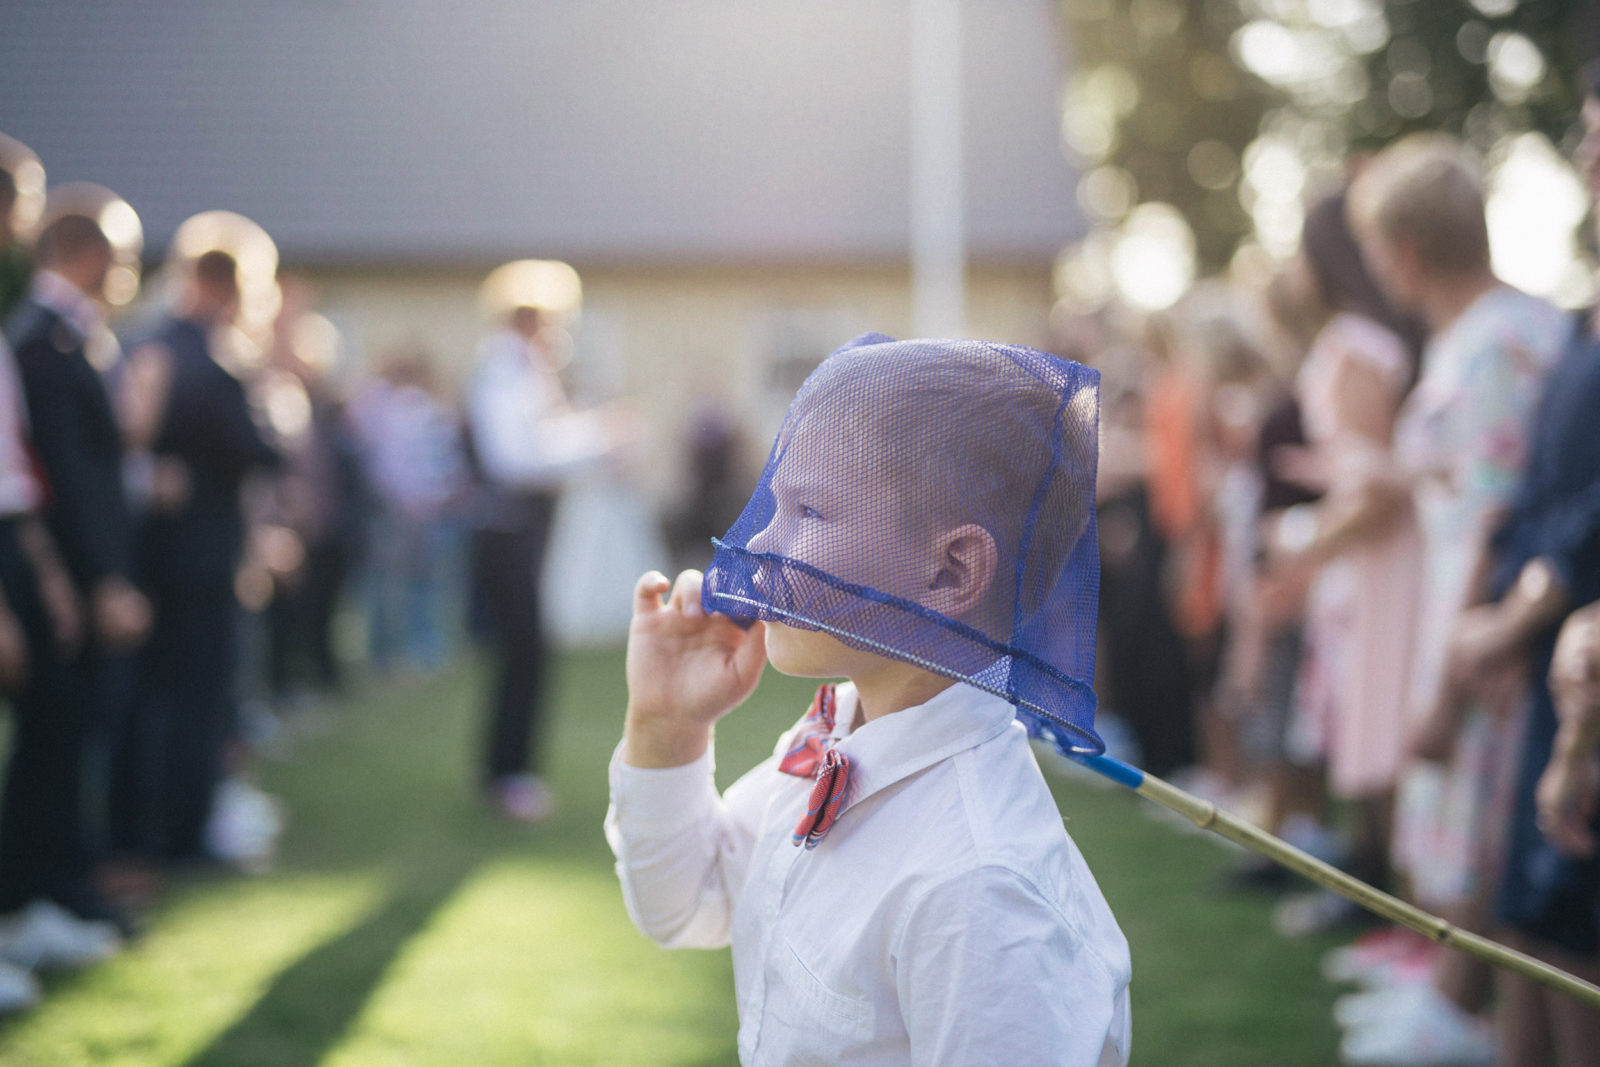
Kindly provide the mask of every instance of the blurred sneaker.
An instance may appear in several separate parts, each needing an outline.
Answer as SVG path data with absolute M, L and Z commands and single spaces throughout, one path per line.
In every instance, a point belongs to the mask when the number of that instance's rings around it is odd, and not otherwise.
M 554 800 L 552 792 L 540 778 L 529 775 L 509 775 L 497 779 L 490 787 L 491 799 L 498 811 L 504 816 L 515 821 L 531 824 L 541 823 L 550 818 L 554 810 Z
M 1484 1022 L 1462 1010 L 1437 991 L 1429 982 L 1386 997 L 1388 1009 L 1367 1021 L 1348 1028 L 1340 1045 L 1340 1061 L 1347 1067 L 1491 1067 L 1495 1060 L 1496 1048 L 1492 1029 Z
M 1321 972 L 1328 981 L 1338 983 L 1356 983 L 1375 988 L 1400 983 L 1395 980 L 1402 972 L 1430 969 L 1438 948 L 1423 936 L 1403 927 L 1389 926 L 1367 933 L 1351 944 L 1330 950 L 1322 959 Z
M 79 968 L 109 958 L 120 949 L 121 940 L 115 926 L 108 922 L 80 920 L 55 902 L 40 899 L 0 921 L 0 958 L 25 968 L 38 970 Z
M 225 780 L 219 785 L 205 832 L 205 847 L 209 856 L 247 873 L 263 873 L 272 866 L 277 840 L 284 827 L 285 819 L 279 802 L 244 779 L 233 777 Z
M 11 1014 L 31 1008 L 39 1001 L 41 994 L 40 984 L 26 968 L 0 960 L 0 1014 Z
M 1367 990 L 1341 996 L 1334 1002 L 1332 1014 L 1336 1024 L 1345 1029 L 1360 1027 L 1377 1021 L 1394 1009 L 1397 996 L 1401 994 L 1396 990 Z
M 1170 784 L 1202 800 L 1224 808 L 1234 789 L 1227 780 L 1210 770 L 1198 765 L 1191 765 L 1177 770 L 1167 777 Z
M 125 943 L 133 941 L 142 933 L 141 924 L 129 909 L 120 905 L 99 890 L 86 878 L 72 881 L 52 891 L 49 898 L 79 919 L 93 922 L 100 921 L 109 922 L 117 928 L 119 935 Z
M 291 755 L 291 737 L 284 718 L 264 699 L 252 699 L 241 702 L 238 709 L 238 735 L 243 742 L 254 754 L 267 759 L 281 762 Z
M 1347 861 L 1349 847 L 1341 836 L 1310 815 L 1296 812 L 1285 817 L 1277 835 L 1294 847 L 1326 863 L 1339 867 Z
M 1286 897 L 1275 906 L 1273 913 L 1273 926 L 1281 936 L 1291 938 L 1300 938 L 1367 921 L 1368 913 L 1357 904 L 1330 890 L 1319 889 Z
M 160 869 L 152 863 L 127 857 L 104 862 L 94 874 L 94 886 L 97 892 L 120 908 L 138 910 L 151 906 L 160 892 L 163 882 L 163 875 Z

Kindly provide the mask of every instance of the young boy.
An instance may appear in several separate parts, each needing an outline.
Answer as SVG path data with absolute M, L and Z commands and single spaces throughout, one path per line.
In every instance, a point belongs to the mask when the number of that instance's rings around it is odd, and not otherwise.
M 1128 946 L 1053 803 L 1018 720 L 1061 745 L 1096 750 L 1090 688 L 1097 579 L 1092 500 L 1097 436 L 1095 372 L 1029 349 L 960 341 L 906 341 L 868 334 L 837 351 L 801 386 L 755 494 L 705 575 L 646 573 L 637 585 L 628 653 L 629 700 L 624 739 L 613 761 L 607 829 L 631 918 L 664 947 L 732 947 L 740 1022 L 738 1049 L 743 1064 L 1126 1064 L 1130 1035 Z M 719 797 L 713 784 L 712 725 L 751 694 L 767 658 L 783 673 L 850 681 L 821 687 L 809 713 L 766 760 Z

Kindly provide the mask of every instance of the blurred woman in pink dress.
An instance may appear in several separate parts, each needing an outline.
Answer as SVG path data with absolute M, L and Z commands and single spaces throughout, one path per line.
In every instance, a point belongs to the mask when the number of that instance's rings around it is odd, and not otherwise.
M 1299 261 L 1311 307 L 1321 309 L 1323 319 L 1295 384 L 1309 446 L 1304 455 L 1285 454 L 1282 462 L 1327 491 L 1318 503 L 1291 509 L 1277 524 L 1271 543 L 1285 568 L 1317 567 L 1308 614 L 1308 649 L 1298 693 L 1300 747 L 1316 749 L 1326 760 L 1330 792 L 1357 805 L 1362 821 L 1351 865 L 1362 878 L 1385 881 L 1394 793 L 1406 745 L 1404 709 L 1413 657 L 1422 552 L 1414 515 L 1407 503 L 1376 502 L 1364 490 L 1373 474 L 1391 466 L 1395 419 L 1413 379 L 1423 331 L 1420 324 L 1395 312 L 1366 270 L 1358 244 L 1345 222 L 1345 199 L 1342 192 L 1316 203 L 1306 215 Z M 1281 925 L 1299 931 L 1348 912 L 1335 898 L 1322 894 L 1286 904 Z

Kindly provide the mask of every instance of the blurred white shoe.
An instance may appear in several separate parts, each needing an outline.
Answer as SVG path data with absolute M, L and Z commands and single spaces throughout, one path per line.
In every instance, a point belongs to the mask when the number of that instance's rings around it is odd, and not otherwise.
M 1342 1028 L 1350 1028 L 1367 1024 L 1381 1018 L 1393 1009 L 1396 997 L 1404 994 L 1389 990 L 1368 990 L 1341 996 L 1334 1001 L 1333 1014 L 1335 1022 Z
M 1348 1028 L 1340 1045 L 1340 1058 L 1345 1067 L 1491 1067 L 1495 1059 L 1496 1048 L 1492 1030 L 1487 1023 L 1465 1012 L 1427 983 L 1387 994 L 1367 994 L 1388 1001 L 1385 1008 Z
M 1287 895 L 1274 906 L 1272 920 L 1275 931 L 1287 938 L 1302 938 L 1357 921 L 1363 914 L 1360 906 L 1329 890 L 1318 889 Z
M 37 1003 L 41 995 L 39 983 L 26 968 L 0 960 L 0 1014 L 9 1014 L 28 1009 Z
M 1319 820 L 1307 814 L 1296 812 L 1285 817 L 1277 835 L 1295 847 L 1325 862 L 1338 866 L 1348 858 L 1349 846 L 1339 834 L 1323 825 Z
M 515 821 L 531 824 L 538 824 L 550 818 L 554 811 L 554 796 L 548 786 L 539 777 L 528 775 L 509 775 L 497 779 L 490 787 L 491 798 L 499 812 L 504 816 Z
M 219 784 L 210 817 L 205 830 L 206 851 L 214 858 L 249 873 L 263 873 L 271 867 L 275 854 L 276 844 L 286 822 L 280 802 L 243 779 L 232 776 Z
M 42 970 L 79 968 L 110 957 L 120 949 L 121 939 L 116 927 L 110 922 L 81 920 L 51 901 L 41 899 L 0 920 L 0 958 L 25 968 Z

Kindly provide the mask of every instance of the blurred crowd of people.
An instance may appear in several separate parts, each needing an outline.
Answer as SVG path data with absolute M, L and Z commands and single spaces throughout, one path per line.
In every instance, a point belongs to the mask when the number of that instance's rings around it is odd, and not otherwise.
M 1567 312 L 1501 282 L 1491 265 L 1478 160 L 1444 135 L 1417 135 L 1350 165 L 1346 184 L 1307 207 L 1299 253 L 1262 284 L 1202 282 L 1171 312 L 1127 326 L 1104 315 L 1072 322 L 1069 353 L 1104 368 L 1100 530 L 1102 549 L 1102 705 L 1126 725 L 1125 747 L 1148 768 L 1253 816 L 1289 841 L 1468 929 L 1489 934 L 1591 981 L 1600 980 L 1600 863 L 1595 859 L 1600 567 L 1600 324 L 1592 312 Z M 1363 986 L 1337 1004 L 1345 1064 L 1590 1064 L 1600 1053 L 1600 1012 L 1398 929 L 1376 929 L 1326 959 L 1329 977 Z M 1281 892 L 1274 921 L 1286 936 L 1370 924 L 1354 905 L 1328 891 L 1296 889 L 1281 868 L 1250 860 L 1233 880 Z M 1600 198 L 1600 82 L 1589 84 L 1577 161 L 1593 197 Z
M 1470 930 L 1484 931 L 1591 981 L 1600 981 L 1600 766 L 1600 320 L 1515 290 L 1493 274 L 1477 160 L 1445 136 L 1413 136 L 1351 166 L 1347 182 L 1307 207 L 1300 251 L 1264 284 L 1204 282 L 1171 312 L 1132 323 L 1104 314 L 1072 321 L 1059 350 L 1103 370 L 1101 695 L 1112 748 L 1256 818 L 1289 841 Z M 159 280 L 140 300 L 142 237 L 135 209 L 106 188 L 79 182 L 48 190 L 35 154 L 0 135 L 0 672 L 14 719 L 0 807 L 0 1012 L 37 999 L 36 968 L 84 966 L 116 952 L 166 871 L 199 863 L 255 868 L 269 860 L 283 813 L 249 781 L 247 740 L 270 741 L 289 715 L 344 684 L 337 623 L 342 595 L 360 590 L 371 668 L 382 675 L 428 674 L 446 663 L 461 615 L 469 615 L 494 657 L 478 786 L 501 814 L 532 823 L 548 817 L 554 800 L 539 774 L 545 656 L 540 580 L 560 486 L 623 447 L 634 419 L 626 406 L 576 410 L 561 383 L 582 286 L 564 263 L 520 260 L 490 274 L 480 296 L 494 325 L 458 403 L 421 349 L 391 351 L 360 381 L 341 376 L 339 337 L 306 281 L 280 275 L 272 240 L 247 218 L 209 211 L 180 226 Z M 1600 1049 L 1600 1013 L 1397 929 L 1373 929 L 1326 959 L 1329 977 L 1365 987 L 1338 1002 L 1346 1064 L 1589 1064 Z M 692 554 L 739 509 L 738 434 L 724 415 L 696 413 L 688 504 L 669 524 L 680 551 Z M 1234 881 L 1281 892 L 1275 922 L 1287 937 L 1363 923 L 1354 905 L 1250 861 Z M 1588 86 L 1577 163 L 1600 201 L 1600 80 Z
M 170 872 L 193 868 L 261 869 L 270 863 L 285 813 L 251 781 L 250 758 L 318 720 L 317 700 L 345 686 L 339 605 L 361 604 L 372 671 L 403 680 L 436 672 L 452 653 L 469 608 L 498 660 L 479 770 L 484 800 L 510 819 L 541 822 L 553 801 L 538 774 L 545 655 L 538 585 L 559 485 L 617 449 L 630 421 L 623 409 L 574 410 L 559 375 L 572 345 L 564 327 L 582 295 L 577 276 L 566 264 L 523 260 L 498 270 L 483 287 L 484 310 L 496 322 L 462 402 L 439 382 L 426 351 L 394 350 L 363 375 L 346 374 L 338 329 L 317 311 L 313 286 L 278 269 L 276 246 L 258 225 L 232 212 L 203 212 L 179 226 L 157 278 L 141 279 L 142 228 L 134 208 L 111 190 L 85 182 L 47 188 L 42 163 L 25 145 L 0 134 L 0 679 L 13 715 L 0 809 L 0 1013 L 29 1007 L 41 994 L 34 971 L 86 966 L 118 952 Z

